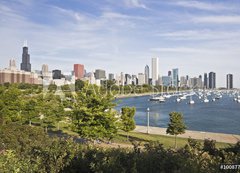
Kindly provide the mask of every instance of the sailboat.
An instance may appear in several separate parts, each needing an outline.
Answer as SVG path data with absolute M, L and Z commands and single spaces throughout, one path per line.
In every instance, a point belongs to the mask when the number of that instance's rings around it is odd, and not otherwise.
M 164 95 L 165 98 L 169 98 L 173 95 L 169 94 L 168 90 L 170 88 L 168 87 L 170 86 L 167 87 L 167 91 L 166 95 Z
M 163 95 L 163 85 L 161 88 L 161 96 L 159 98 L 159 102 L 161 103 L 165 102 L 165 99 Z
M 190 95 L 190 99 L 189 104 L 195 104 L 195 102 L 192 98 L 192 95 Z
M 206 103 L 210 102 L 209 101 L 207 97 L 207 95 L 204 87 L 204 95 L 203 93 L 204 98 L 203 102 Z

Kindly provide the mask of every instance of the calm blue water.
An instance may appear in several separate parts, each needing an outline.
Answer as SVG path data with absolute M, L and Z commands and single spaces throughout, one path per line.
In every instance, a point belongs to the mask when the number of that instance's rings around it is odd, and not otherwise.
M 184 117 L 185 124 L 187 125 L 188 130 L 215 132 L 223 133 L 240 134 L 240 103 L 234 102 L 232 97 L 230 97 L 227 95 L 222 95 L 224 97 L 212 103 L 209 97 L 210 103 L 203 103 L 197 96 L 193 96 L 193 100 L 196 102 L 193 106 L 186 103 L 190 100 L 188 99 L 183 101 L 179 103 L 176 102 L 176 97 L 172 97 L 169 99 L 167 99 L 165 103 L 153 102 L 147 100 L 151 97 L 149 96 L 135 97 L 129 98 L 117 99 L 116 101 L 119 103 L 116 109 L 119 110 L 124 106 L 135 106 L 136 108 L 135 120 L 137 125 L 147 125 L 147 115 L 146 111 L 149 106 L 150 110 L 150 126 L 162 127 L 166 128 L 169 121 L 169 113 L 173 111 L 182 112 Z

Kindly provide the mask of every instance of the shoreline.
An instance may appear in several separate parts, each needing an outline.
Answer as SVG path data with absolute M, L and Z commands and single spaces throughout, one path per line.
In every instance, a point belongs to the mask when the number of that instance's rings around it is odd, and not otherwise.
M 187 138 L 191 137 L 193 139 L 197 139 L 202 140 L 207 139 L 216 140 L 217 142 L 221 142 L 225 143 L 236 144 L 239 140 L 240 142 L 240 135 L 234 134 L 216 133 L 212 132 L 198 131 L 186 130 L 184 134 L 176 136 L 182 138 Z M 149 126 L 149 134 L 161 135 L 168 136 L 172 136 L 173 138 L 173 135 L 166 134 L 166 128 L 155 127 Z M 144 126 L 136 125 L 135 132 L 143 133 L 147 133 L 147 126 Z
M 172 94 L 177 92 L 173 90 L 167 92 L 166 91 L 164 92 L 150 92 L 137 94 L 137 93 L 122 94 L 119 94 L 115 95 L 116 100 L 117 99 L 122 98 L 125 98 L 137 97 L 146 96 L 156 95 L 165 94 Z M 190 90 L 183 90 L 179 92 L 185 92 Z
M 139 94 L 133 93 L 135 94 L 123 94 L 114 96 L 117 98 L 115 99 L 125 98 L 138 97 L 145 96 L 149 96 L 153 94 L 157 94 L 155 93 L 143 93 Z

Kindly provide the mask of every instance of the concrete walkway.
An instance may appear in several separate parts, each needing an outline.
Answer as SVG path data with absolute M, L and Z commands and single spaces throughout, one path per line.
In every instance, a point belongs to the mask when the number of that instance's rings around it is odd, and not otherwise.
M 218 141 L 216 142 L 221 142 L 234 144 L 240 141 L 240 135 L 230 134 L 216 133 L 208 132 L 194 131 L 186 130 L 186 132 L 184 134 L 180 135 L 177 136 L 183 138 L 188 138 L 190 137 L 194 139 L 201 139 L 199 140 L 210 139 Z M 166 134 L 166 128 L 153 127 L 149 127 L 149 133 L 151 134 L 164 135 L 169 136 L 173 136 L 171 135 Z M 147 127 L 145 126 L 136 126 L 135 132 L 146 133 L 147 131 Z

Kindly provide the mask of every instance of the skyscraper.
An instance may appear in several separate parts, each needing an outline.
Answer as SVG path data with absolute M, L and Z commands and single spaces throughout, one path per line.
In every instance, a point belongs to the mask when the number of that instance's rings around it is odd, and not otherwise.
M 131 85 L 132 84 L 131 75 L 129 74 L 125 74 L 125 85 Z
M 145 67 L 145 74 L 144 72 L 145 76 L 145 84 L 149 84 L 149 79 L 150 73 L 149 66 L 147 64 Z
M 109 73 L 108 77 L 108 81 L 109 80 L 113 81 L 115 78 L 114 79 L 114 74 L 113 73 Z
M 28 53 L 28 50 L 27 43 L 26 40 L 24 43 L 22 57 L 21 70 L 22 70 L 26 71 L 31 72 L 30 56 Z
M 138 85 L 143 85 L 145 82 L 145 75 L 142 73 L 138 73 Z
M 159 75 L 158 62 L 159 64 L 158 58 L 152 58 L 152 83 L 153 85 L 157 85 L 158 83 Z
M 227 85 L 227 89 L 233 89 L 233 75 L 231 74 L 227 74 L 227 82 L 226 80 Z
M 84 69 L 84 65 L 80 64 L 74 64 L 74 74 L 76 79 L 80 79 L 84 77 L 84 73 L 85 73 Z
M 174 87 L 178 87 L 179 79 L 178 68 L 176 68 L 172 70 L 172 86 Z
M 63 76 L 61 72 L 62 71 L 57 69 L 52 71 L 53 79 L 61 79 Z
M 42 75 L 45 76 L 43 75 L 48 74 L 49 70 L 48 72 L 48 65 L 47 64 L 43 64 L 42 67 Z
M 105 70 L 100 69 L 96 69 L 95 72 L 95 78 L 98 79 L 106 79 L 106 74 Z
M 209 75 L 209 88 L 211 89 L 215 89 L 216 87 L 216 73 L 212 72 L 210 72 Z
M 208 77 L 207 73 L 204 73 L 204 88 L 207 89 L 208 87 Z
M 168 76 L 171 76 L 172 72 L 170 71 L 168 71 Z
M 13 59 L 11 59 L 9 65 L 9 69 L 12 70 L 16 70 L 17 69 L 15 60 Z

